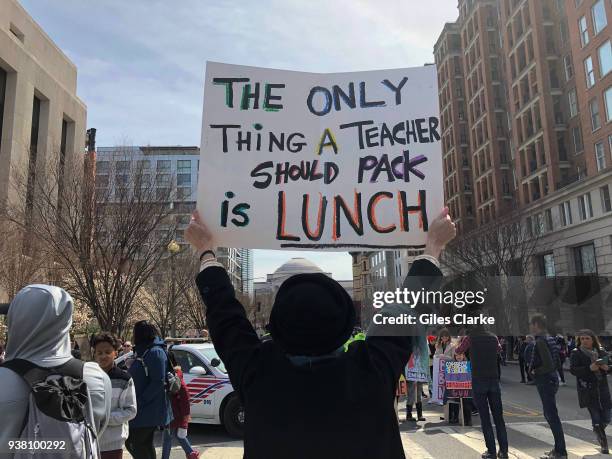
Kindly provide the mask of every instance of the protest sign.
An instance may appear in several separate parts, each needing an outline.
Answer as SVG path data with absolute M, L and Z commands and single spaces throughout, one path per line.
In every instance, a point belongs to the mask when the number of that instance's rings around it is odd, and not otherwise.
M 407 381 L 425 382 L 429 382 L 429 350 L 426 337 L 422 336 L 415 337 L 415 341 L 412 353 L 405 370 L 405 377 Z
M 469 361 L 447 361 L 445 364 L 445 379 L 446 397 L 451 398 L 461 397 L 464 398 L 471 397 L 472 384 L 471 365 Z
M 444 401 L 445 381 L 445 362 L 446 360 L 438 355 L 435 355 L 433 363 L 433 381 L 432 396 L 428 402 L 428 403 L 432 403 L 442 405 Z
M 441 135 L 435 66 L 350 73 L 318 74 L 249 67 L 208 62 L 206 72 L 197 206 L 211 230 L 216 245 L 249 248 L 347 250 L 353 248 L 423 248 L 429 224 L 443 206 Z

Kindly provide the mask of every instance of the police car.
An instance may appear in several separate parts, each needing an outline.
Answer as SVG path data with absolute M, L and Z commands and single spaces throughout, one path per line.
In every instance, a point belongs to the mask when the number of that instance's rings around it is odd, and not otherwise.
M 244 425 L 244 412 L 239 399 L 231 384 L 225 367 L 211 342 L 196 342 L 194 343 L 170 345 L 169 352 L 182 370 L 184 379 L 188 389 L 191 401 L 191 423 L 204 424 L 223 424 L 229 434 L 235 437 L 242 437 Z M 119 364 L 125 361 L 129 366 L 129 360 L 133 358 L 132 351 L 117 358 L 115 362 Z

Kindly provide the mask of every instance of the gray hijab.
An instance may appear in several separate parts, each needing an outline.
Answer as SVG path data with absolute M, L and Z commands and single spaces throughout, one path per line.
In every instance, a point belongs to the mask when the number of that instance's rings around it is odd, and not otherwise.
M 72 324 L 73 301 L 70 295 L 64 290 L 58 287 L 40 284 L 32 284 L 20 290 L 11 303 L 7 314 L 8 338 L 6 350 L 6 360 L 17 358 L 26 360 L 43 367 L 50 367 L 63 364 L 71 358 L 71 345 L 69 332 Z

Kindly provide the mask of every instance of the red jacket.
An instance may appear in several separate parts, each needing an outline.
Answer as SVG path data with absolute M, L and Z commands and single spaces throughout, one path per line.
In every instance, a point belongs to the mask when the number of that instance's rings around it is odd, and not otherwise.
M 171 429 L 186 428 L 187 430 L 190 417 L 190 399 L 187 387 L 184 381 L 182 372 L 176 369 L 176 373 L 179 377 L 181 381 L 181 387 L 178 393 L 172 396 L 171 397 L 171 401 L 174 419 L 170 425 Z

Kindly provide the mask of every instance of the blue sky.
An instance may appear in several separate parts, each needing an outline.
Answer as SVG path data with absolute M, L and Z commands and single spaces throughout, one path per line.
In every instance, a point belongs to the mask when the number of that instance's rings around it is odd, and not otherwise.
M 257 1 L 185 0 L 178 2 L 167 0 L 102 0 L 98 1 L 66 0 L 21 0 L 22 5 L 78 67 L 78 94 L 88 107 L 88 127 L 98 128 L 98 146 L 123 144 L 146 145 L 200 145 L 204 66 L 206 60 L 248 65 L 315 72 L 353 71 L 416 66 L 433 61 L 433 46 L 445 22 L 456 20 L 458 0 L 261 0 Z M 324 253 L 257 250 L 255 254 L 255 276 L 260 277 L 274 270 L 291 256 L 302 256 L 308 258 L 339 279 L 352 279 L 350 256 L 345 253 Z

